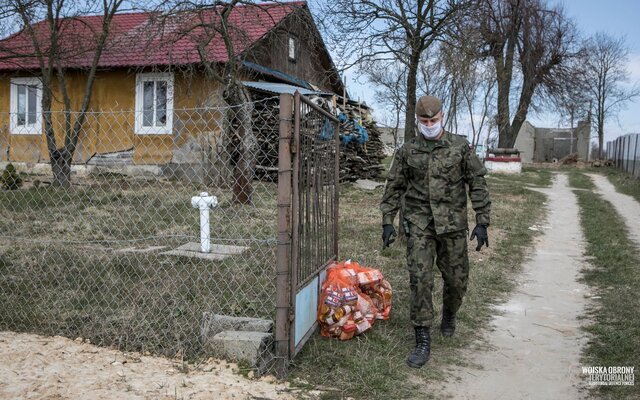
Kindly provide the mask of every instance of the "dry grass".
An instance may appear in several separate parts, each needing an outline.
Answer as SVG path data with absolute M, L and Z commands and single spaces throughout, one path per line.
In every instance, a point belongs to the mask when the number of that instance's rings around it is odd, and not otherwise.
M 97 344 L 115 346 L 125 350 L 148 351 L 172 356 L 181 350 L 189 359 L 201 355 L 200 326 L 203 312 L 210 311 L 222 314 L 272 318 L 275 304 L 276 192 L 274 183 L 255 183 L 254 204 L 243 206 L 232 204 L 230 189 L 210 188 L 170 181 L 149 181 L 109 175 L 76 180 L 73 187 L 67 189 L 29 185 L 18 191 L 0 191 L 0 303 L 0 329 L 87 338 Z M 199 242 L 199 213 L 190 204 L 191 196 L 205 190 L 217 195 L 220 204 L 212 213 L 211 229 L 214 242 L 249 247 L 242 255 L 215 262 L 189 257 L 161 255 L 161 251 L 172 249 L 187 242 Z

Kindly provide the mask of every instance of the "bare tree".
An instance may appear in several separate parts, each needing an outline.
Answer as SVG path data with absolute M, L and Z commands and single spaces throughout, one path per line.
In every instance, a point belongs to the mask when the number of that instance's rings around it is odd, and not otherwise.
M 376 101 L 390 111 L 393 115 L 388 125 L 390 127 L 394 126 L 394 156 L 399 144 L 398 139 L 398 132 L 401 124 L 404 120 L 404 111 L 406 107 L 406 67 L 402 64 L 392 64 L 388 65 L 373 65 L 369 73 L 369 81 L 375 85 L 375 91 Z
M 474 47 L 473 40 L 468 35 L 458 37 L 456 42 L 443 43 L 439 45 L 438 51 L 434 53 L 431 60 L 425 60 L 422 65 L 422 73 L 425 84 L 429 93 L 434 93 L 444 99 L 446 112 L 445 123 L 448 130 L 457 132 L 461 121 L 469 124 L 472 133 L 471 144 L 476 145 L 484 128 L 486 128 L 489 115 L 495 104 L 495 77 L 491 63 L 476 57 L 474 52 L 469 49 Z
M 469 19 L 469 27 L 471 31 L 476 30 L 480 36 L 480 57 L 489 57 L 494 63 L 497 85 L 497 109 L 496 122 L 499 132 L 499 147 L 512 147 L 534 101 L 536 95 L 552 95 L 568 74 L 567 62 L 578 54 L 576 29 L 573 23 L 566 17 L 563 9 L 558 6 L 552 7 L 543 0 L 479 0 L 477 9 L 476 18 Z M 516 103 L 514 108 L 511 104 L 512 98 Z
M 496 83 L 493 72 L 490 68 L 476 64 L 471 64 L 476 66 L 460 79 L 460 88 L 470 123 L 472 134 L 471 143 L 474 147 L 478 145 L 482 134 L 486 128 L 489 129 L 490 110 L 494 103 L 494 98 Z
M 47 147 L 55 185 L 68 186 L 71 181 L 71 164 L 91 100 L 93 87 L 100 59 L 107 42 L 113 17 L 121 7 L 124 0 L 109 0 L 86 2 L 79 2 L 60 0 L 31 1 L 27 0 L 10 0 L 3 3 L 0 25 L 17 19 L 24 27 L 18 34 L 20 40 L 6 41 L 0 42 L 0 52 L 4 57 L 15 61 L 17 66 L 25 65 L 25 60 L 35 60 L 39 77 L 42 83 L 42 110 Z M 84 68 L 88 72 L 79 109 L 73 109 L 67 77 L 69 60 L 81 58 L 90 60 Z M 54 99 L 54 88 L 56 84 L 63 106 L 64 118 L 63 131 L 58 134 L 54 128 L 51 111 Z M 102 21 L 97 27 L 87 23 L 77 16 L 97 13 L 101 13 Z M 66 29 L 76 31 L 75 35 L 63 34 Z
M 317 15 L 320 25 L 327 36 L 329 47 L 341 56 L 340 63 L 344 69 L 359 65 L 361 73 L 368 74 L 372 65 L 379 63 L 400 62 L 406 69 L 406 81 L 405 138 L 411 138 L 415 133 L 415 110 L 417 79 L 420 63 L 424 52 L 440 39 L 445 32 L 446 26 L 456 14 L 469 1 L 461 0 L 336 0 L 324 2 L 320 7 Z
M 633 100 L 640 95 L 640 86 L 637 82 L 630 86 L 625 85 L 629 79 L 629 72 L 627 68 L 628 58 L 628 50 L 622 37 L 613 37 L 605 33 L 597 33 L 587 41 L 587 54 L 585 63 L 586 75 L 586 81 L 588 85 L 588 90 L 595 104 L 595 117 L 594 124 L 598 134 L 598 159 L 603 158 L 604 126 L 606 120 L 615 116 L 628 102 Z

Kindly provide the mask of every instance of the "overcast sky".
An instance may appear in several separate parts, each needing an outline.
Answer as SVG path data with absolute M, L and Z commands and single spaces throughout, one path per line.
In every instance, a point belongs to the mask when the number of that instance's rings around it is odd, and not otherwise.
M 630 51 L 629 69 L 631 81 L 640 81 L 640 0 L 562 0 L 568 15 L 573 18 L 581 32 L 586 36 L 602 31 L 615 36 L 624 36 Z M 623 134 L 630 133 L 640 133 L 640 98 L 634 103 L 629 103 L 626 109 L 619 114 L 619 121 L 613 119 L 609 120 L 605 127 L 605 141 L 611 140 Z M 347 72 L 348 88 L 350 95 L 355 98 L 360 98 L 371 104 L 374 97 L 373 91 L 363 78 L 357 79 L 357 75 Z M 529 114 L 528 119 L 534 126 L 543 127 L 558 127 L 559 116 L 550 114 L 536 115 Z M 376 119 L 380 121 L 386 120 L 382 108 L 373 103 Z

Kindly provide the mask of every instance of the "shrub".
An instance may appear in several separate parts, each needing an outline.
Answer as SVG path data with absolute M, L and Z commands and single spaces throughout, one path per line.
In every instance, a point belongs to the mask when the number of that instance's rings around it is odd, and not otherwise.
M 0 177 L 0 183 L 2 184 L 2 188 L 6 190 L 16 190 L 21 187 L 23 182 L 21 178 L 14 167 L 10 162 L 5 169 Z

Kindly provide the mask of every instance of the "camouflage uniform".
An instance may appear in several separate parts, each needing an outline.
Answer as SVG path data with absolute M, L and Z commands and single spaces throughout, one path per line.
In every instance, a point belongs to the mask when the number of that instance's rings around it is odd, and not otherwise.
M 467 184 L 472 205 L 476 213 L 476 223 L 489 225 L 491 204 L 485 178 L 486 170 L 463 137 L 446 132 L 438 141 L 427 140 L 418 131 L 416 137 L 407 142 L 398 152 L 390 172 L 380 207 L 383 215 L 383 224 L 392 224 L 398 209 L 402 207 L 406 232 L 408 236 L 407 249 L 407 266 L 410 277 L 411 296 L 410 315 L 414 326 L 431 326 L 433 318 L 432 291 L 433 285 L 433 265 L 435 260 L 444 280 L 443 307 L 454 314 L 459 309 L 467 287 L 469 264 L 467 250 Z

